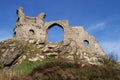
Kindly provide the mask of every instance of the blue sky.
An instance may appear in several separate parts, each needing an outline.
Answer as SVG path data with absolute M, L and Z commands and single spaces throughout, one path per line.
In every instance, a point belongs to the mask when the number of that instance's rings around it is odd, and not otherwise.
M 24 8 L 24 13 L 29 16 L 33 17 L 38 15 L 41 12 L 45 12 L 46 14 L 45 22 L 46 21 L 62 20 L 66 19 L 69 20 L 69 24 L 72 26 L 84 26 L 85 30 L 86 30 L 90 33 L 88 34 L 94 35 L 103 48 L 104 51 L 108 54 L 112 52 L 118 55 L 120 61 L 120 36 L 119 38 L 120 30 L 120 0 L 1 0 L 0 3 L 0 40 L 4 40 L 12 37 L 13 35 L 13 28 L 15 27 L 16 19 L 16 9 L 21 6 Z M 51 36 L 55 37 L 54 35 Z

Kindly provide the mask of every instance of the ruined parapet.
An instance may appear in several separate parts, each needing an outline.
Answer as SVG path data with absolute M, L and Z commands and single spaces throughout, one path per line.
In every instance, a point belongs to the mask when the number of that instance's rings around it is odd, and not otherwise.
M 68 20 L 62 20 L 47 22 L 44 21 L 45 13 L 43 13 L 39 14 L 39 16 L 31 18 L 32 17 L 25 16 L 25 15 L 22 10 L 22 8 L 18 8 L 17 13 L 17 17 L 18 17 L 17 19 L 16 26 L 14 30 L 14 38 L 22 39 L 27 40 L 33 40 L 37 42 L 37 44 L 44 44 L 42 45 L 46 44 L 47 46 L 48 42 L 48 30 L 55 25 L 57 25 L 63 29 L 64 33 L 64 37 L 63 42 L 62 44 L 64 48 L 65 48 L 64 46 L 67 45 L 72 48 L 70 54 L 72 54 L 74 57 L 73 53 L 79 57 L 81 59 L 87 59 L 89 61 L 88 59 L 93 58 L 91 59 L 92 61 L 94 57 L 95 62 L 97 57 L 98 59 L 98 56 L 105 56 L 105 54 L 103 50 L 102 49 L 99 44 L 93 36 L 89 35 L 87 31 L 86 32 L 82 26 L 74 26 L 70 27 L 69 24 Z M 69 52 L 69 51 L 70 50 L 66 51 Z M 72 39 L 72 44 L 71 42 Z M 71 56 L 66 56 L 69 57 Z

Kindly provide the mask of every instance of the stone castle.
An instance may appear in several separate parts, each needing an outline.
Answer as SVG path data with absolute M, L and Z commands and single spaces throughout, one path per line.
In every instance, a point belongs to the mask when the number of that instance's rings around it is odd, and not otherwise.
M 78 55 L 76 56 L 80 59 L 84 58 L 85 59 L 90 59 L 87 61 L 96 62 L 99 56 L 104 56 L 105 54 L 103 50 L 102 49 L 99 44 L 93 36 L 89 35 L 87 31 L 86 32 L 82 26 L 69 26 L 69 24 L 68 20 L 62 20 L 46 22 L 44 21 L 45 15 L 46 17 L 45 13 L 41 13 L 36 17 L 32 17 L 26 16 L 23 12 L 23 8 L 21 7 L 17 9 L 17 16 L 16 27 L 14 29 L 14 38 L 21 39 L 28 41 L 31 41 L 31 43 L 35 43 L 41 47 L 43 48 L 43 53 L 48 53 L 47 50 L 51 51 L 51 53 L 55 52 L 57 55 L 59 51 L 60 55 L 61 54 L 65 54 L 67 58 L 72 59 L 73 55 Z M 64 38 L 62 42 L 57 46 L 56 47 L 55 43 L 50 43 L 48 40 L 48 30 L 55 25 L 56 25 L 60 26 L 63 29 L 64 33 Z M 56 49 L 57 47 L 58 49 Z M 59 50 L 57 51 L 55 50 Z

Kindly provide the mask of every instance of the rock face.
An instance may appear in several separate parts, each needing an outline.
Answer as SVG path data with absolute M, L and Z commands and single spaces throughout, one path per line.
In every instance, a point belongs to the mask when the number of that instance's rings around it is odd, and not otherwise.
M 8 67 L 16 63 L 19 57 L 22 55 L 23 51 L 21 47 L 22 47 L 22 46 L 15 42 L 10 43 L 12 42 L 8 43 L 10 42 L 3 42 L 1 43 L 0 44 L 0 67 L 2 68 L 7 66 Z
M 94 64 L 99 64 L 99 58 L 100 60 L 101 56 L 105 56 L 105 54 L 104 52 L 94 37 L 88 34 L 88 32 L 86 32 L 82 26 L 69 26 L 69 24 L 67 20 L 62 20 L 47 22 L 44 21 L 45 15 L 45 13 L 41 13 L 36 17 L 30 17 L 26 16 L 23 12 L 23 10 L 20 6 L 17 11 L 17 17 L 16 26 L 14 29 L 14 40 L 18 39 L 21 40 L 25 41 L 30 44 L 31 44 L 29 47 L 30 50 L 26 49 L 26 45 L 28 44 L 21 46 L 22 43 L 19 44 L 19 45 L 13 41 L 13 43 L 3 45 L 3 43 L 1 43 L 0 48 L 0 67 L 2 67 L 9 66 L 14 64 L 17 62 L 21 61 L 25 58 L 29 56 L 30 56 L 29 59 L 29 61 L 33 61 L 42 60 L 48 57 L 53 56 L 56 58 L 60 57 L 68 59 L 72 61 L 78 60 L 76 61 L 78 62 Z M 64 32 L 64 40 L 61 42 L 54 43 L 48 42 L 48 30 L 55 25 L 56 25 L 62 28 Z M 36 49 L 32 49 L 31 45 L 34 45 Z M 31 56 L 29 55 L 33 54 L 33 56 Z M 17 47 L 14 46 L 17 45 Z M 37 54 L 36 52 L 37 49 Z
M 45 59 L 45 55 L 42 54 L 40 49 L 37 48 L 37 45 L 33 44 L 30 43 L 22 40 L 14 39 L 10 39 L 2 42 L 0 42 L 0 68 L 11 67 L 12 67 L 17 64 L 21 63 L 23 60 L 28 59 L 29 61 L 32 60 L 32 61 L 41 60 Z M 36 59 L 36 60 L 33 59 L 37 58 Z

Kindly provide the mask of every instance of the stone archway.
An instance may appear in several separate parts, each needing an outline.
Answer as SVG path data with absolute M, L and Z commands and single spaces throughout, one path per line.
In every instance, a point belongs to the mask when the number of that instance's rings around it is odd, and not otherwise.
M 48 30 L 55 25 L 57 25 L 61 28 L 63 29 L 64 33 L 64 38 L 63 43 L 66 39 L 67 41 L 68 36 L 67 38 L 67 35 L 69 31 L 69 29 L 68 25 L 69 27 L 68 22 L 67 20 L 60 20 L 58 21 L 46 22 L 44 25 L 44 26 L 43 30 L 46 31 L 45 40 L 46 44 L 48 41 Z
M 48 42 L 60 42 L 64 40 L 64 30 L 63 26 L 60 25 L 56 23 L 55 23 L 51 25 L 50 25 L 47 30 L 47 38 Z

